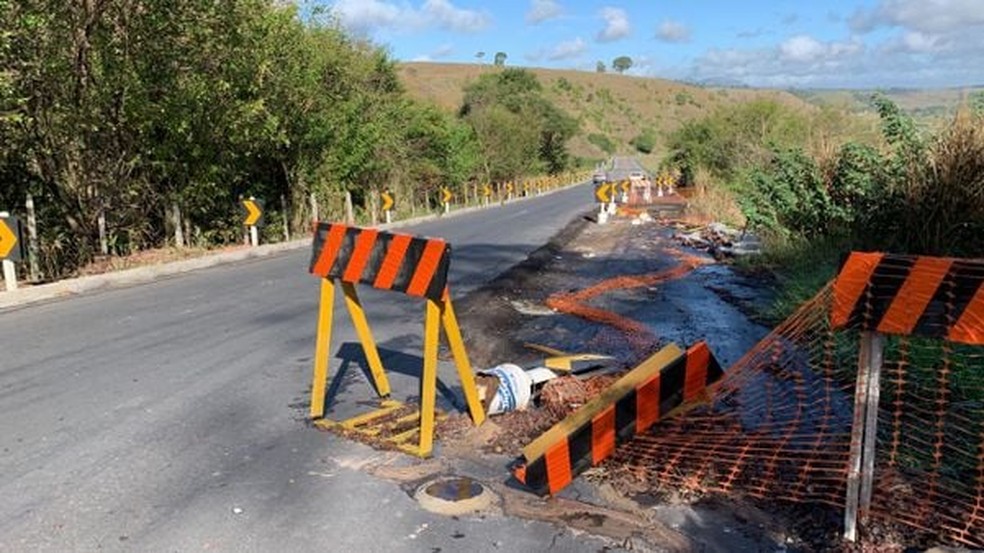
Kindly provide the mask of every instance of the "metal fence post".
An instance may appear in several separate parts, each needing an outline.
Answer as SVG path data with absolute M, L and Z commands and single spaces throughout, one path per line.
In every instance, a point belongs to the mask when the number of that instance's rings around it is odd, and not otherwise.
M 866 519 L 869 510 L 872 492 L 875 450 L 877 434 L 878 403 L 880 392 L 880 371 L 883 359 L 884 340 L 882 336 L 876 332 L 865 331 L 861 335 L 857 381 L 856 386 L 850 450 L 845 508 L 844 537 L 851 542 L 857 541 L 857 525 L 860 511 L 862 521 Z

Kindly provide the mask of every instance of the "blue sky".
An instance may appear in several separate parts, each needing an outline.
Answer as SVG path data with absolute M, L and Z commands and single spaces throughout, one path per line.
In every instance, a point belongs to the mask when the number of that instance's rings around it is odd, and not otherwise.
M 632 74 L 712 83 L 775 87 L 838 87 L 842 88 L 962 86 L 984 84 L 984 0 L 653 0 L 647 1 L 521 0 L 497 2 L 451 0 L 313 0 L 331 10 L 341 25 L 388 48 L 396 60 L 479 63 L 475 53 L 486 52 L 484 62 L 489 64 L 496 51 L 507 52 L 509 65 L 594 70 L 598 60 L 609 63 L 617 56 L 626 55 L 634 59 Z

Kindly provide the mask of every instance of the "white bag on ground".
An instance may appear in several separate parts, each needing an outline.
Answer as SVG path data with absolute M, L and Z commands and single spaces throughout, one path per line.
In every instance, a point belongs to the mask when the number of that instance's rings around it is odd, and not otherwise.
M 533 382 L 524 370 L 517 365 L 505 363 L 481 372 L 483 374 L 494 376 L 500 381 L 488 410 L 489 415 L 499 414 L 512 411 L 525 409 L 531 400 Z
M 496 377 L 499 383 L 488 409 L 489 416 L 517 410 L 524 410 L 532 400 L 534 386 L 556 377 L 555 373 L 545 368 L 537 368 L 527 371 L 516 365 L 506 363 L 478 373 Z

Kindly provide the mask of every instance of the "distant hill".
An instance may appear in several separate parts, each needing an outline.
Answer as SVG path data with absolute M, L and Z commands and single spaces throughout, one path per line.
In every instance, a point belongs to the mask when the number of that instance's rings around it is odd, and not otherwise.
M 650 166 L 657 164 L 665 152 L 665 136 L 680 126 L 682 122 L 710 113 L 719 106 L 759 98 L 770 98 L 798 109 L 815 110 L 815 106 L 787 91 L 697 86 L 668 80 L 627 76 L 617 74 L 535 68 L 529 68 L 538 78 L 551 99 L 581 121 L 581 134 L 570 143 L 573 154 L 589 158 L 602 158 L 607 155 L 598 145 L 608 140 L 622 153 L 635 152 L 629 142 L 643 132 L 652 131 L 657 138 L 655 151 L 643 161 Z M 426 63 L 402 63 L 399 68 L 402 81 L 411 95 L 451 110 L 457 110 L 461 105 L 464 86 L 484 73 L 500 70 L 490 65 Z
M 806 101 L 818 105 L 827 105 L 845 108 L 856 113 L 862 113 L 872 111 L 870 99 L 876 93 L 881 93 L 891 100 L 904 110 L 923 122 L 931 123 L 940 119 L 952 117 L 970 94 L 984 90 L 984 86 L 970 86 L 972 87 L 931 89 L 905 89 L 895 88 L 883 90 L 874 90 L 808 89 L 791 91 L 792 93 Z

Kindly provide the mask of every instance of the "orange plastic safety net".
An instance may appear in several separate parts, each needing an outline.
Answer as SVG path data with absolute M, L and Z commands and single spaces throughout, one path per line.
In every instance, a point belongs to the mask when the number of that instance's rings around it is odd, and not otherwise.
M 711 401 L 679 417 L 666 420 L 618 451 L 613 462 L 642 475 L 655 486 L 709 493 L 737 494 L 772 500 L 823 503 L 843 510 L 847 488 L 855 392 L 861 332 L 831 329 L 833 287 L 828 286 L 730 368 L 712 391 Z M 885 335 L 871 510 L 862 514 L 861 537 L 873 523 L 900 525 L 913 544 L 941 542 L 978 548 L 984 547 L 984 348 L 929 338 Z
M 610 278 L 584 289 L 571 292 L 558 292 L 547 298 L 546 305 L 555 311 L 575 316 L 618 329 L 624 336 L 630 347 L 636 351 L 650 351 L 660 340 L 642 323 L 612 311 L 592 306 L 588 303 L 591 299 L 614 290 L 625 290 L 652 286 L 685 277 L 698 267 L 713 262 L 707 259 L 669 248 L 665 251 L 680 262 L 676 266 L 660 271 L 642 275 L 627 275 Z

